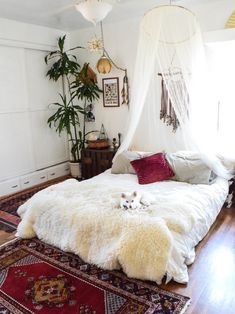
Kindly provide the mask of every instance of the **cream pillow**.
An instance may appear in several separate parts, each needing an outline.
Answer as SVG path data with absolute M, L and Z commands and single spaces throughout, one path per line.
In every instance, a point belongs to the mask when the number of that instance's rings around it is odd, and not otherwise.
M 177 181 L 190 183 L 193 184 L 207 184 L 207 185 L 212 183 L 216 176 L 213 172 L 201 159 L 199 154 L 187 154 L 182 152 L 174 153 L 169 153 L 165 155 L 166 158 L 175 175 L 172 179 Z
M 130 161 L 137 159 L 139 159 L 150 155 L 153 153 L 149 153 L 134 151 L 125 151 L 121 153 L 115 158 L 115 160 L 112 165 L 111 172 L 113 174 L 136 174 L 135 170 L 134 169 L 130 163 Z

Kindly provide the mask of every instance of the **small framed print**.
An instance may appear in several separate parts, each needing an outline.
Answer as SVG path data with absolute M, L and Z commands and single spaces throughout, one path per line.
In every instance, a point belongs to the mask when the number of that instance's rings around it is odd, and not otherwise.
M 119 99 L 119 78 L 117 77 L 113 77 L 115 78 L 105 78 L 102 80 L 103 92 L 103 106 L 106 107 L 118 107 L 120 106 Z

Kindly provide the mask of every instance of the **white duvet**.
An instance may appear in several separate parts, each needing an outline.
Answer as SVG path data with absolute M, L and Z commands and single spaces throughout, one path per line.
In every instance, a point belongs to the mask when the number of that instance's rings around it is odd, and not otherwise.
M 188 281 L 187 265 L 194 261 L 194 247 L 205 235 L 214 221 L 225 200 L 228 190 L 228 184 L 226 180 L 219 178 L 211 185 L 194 185 L 172 181 L 167 181 L 144 185 L 138 185 L 136 175 L 114 175 L 107 171 L 102 174 L 89 180 L 81 182 L 71 179 L 49 187 L 37 193 L 28 201 L 18 208 L 18 212 L 22 219 L 17 231 L 17 235 L 23 238 L 31 238 L 35 236 L 46 242 L 56 246 L 66 251 L 74 252 L 87 262 L 95 264 L 105 269 L 122 269 L 128 276 L 141 279 L 152 280 L 160 283 L 165 274 L 168 280 L 172 279 L 182 283 Z M 136 190 L 141 193 L 151 195 L 152 203 L 148 208 L 137 210 L 123 210 L 118 207 L 121 192 L 130 192 Z

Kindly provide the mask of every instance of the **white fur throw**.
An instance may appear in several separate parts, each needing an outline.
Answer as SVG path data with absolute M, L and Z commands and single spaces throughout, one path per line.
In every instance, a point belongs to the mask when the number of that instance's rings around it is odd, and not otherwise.
M 193 213 L 188 210 L 181 198 L 177 201 L 169 199 L 167 204 L 161 197 L 155 198 L 154 203 L 145 210 L 141 211 L 136 210 L 128 211 L 118 208 L 119 201 L 122 190 L 118 187 L 114 188 L 103 184 L 99 184 L 86 181 L 80 183 L 72 178 L 62 183 L 57 184 L 37 193 L 28 201 L 18 208 L 18 213 L 22 219 L 17 231 L 17 236 L 24 238 L 31 238 L 37 235 L 39 239 L 56 246 L 63 250 L 73 252 L 81 257 L 84 261 L 95 264 L 105 269 L 117 269 L 121 267 L 128 276 L 143 279 L 152 280 L 159 283 L 166 272 L 168 259 L 172 249 L 173 242 L 171 230 L 184 233 L 190 230 L 194 221 Z

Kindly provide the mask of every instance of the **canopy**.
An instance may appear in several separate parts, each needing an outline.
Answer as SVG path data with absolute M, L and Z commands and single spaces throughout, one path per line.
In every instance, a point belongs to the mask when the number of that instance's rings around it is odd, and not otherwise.
M 149 151 L 162 151 L 173 152 L 179 150 L 193 150 L 206 155 L 205 159 L 209 160 L 216 150 L 215 136 L 217 129 L 216 111 L 214 107 L 216 102 L 211 91 L 210 82 L 208 74 L 204 47 L 199 24 L 194 14 L 186 8 L 173 5 L 165 5 L 156 7 L 145 14 L 141 22 L 132 93 L 132 97 L 130 109 L 130 119 L 127 134 L 118 152 L 130 149 Z M 170 114 L 161 109 L 163 88 L 168 97 L 165 101 L 169 108 Z M 177 117 L 174 130 L 167 125 L 172 118 Z M 165 115 L 165 119 L 160 120 L 160 116 Z

